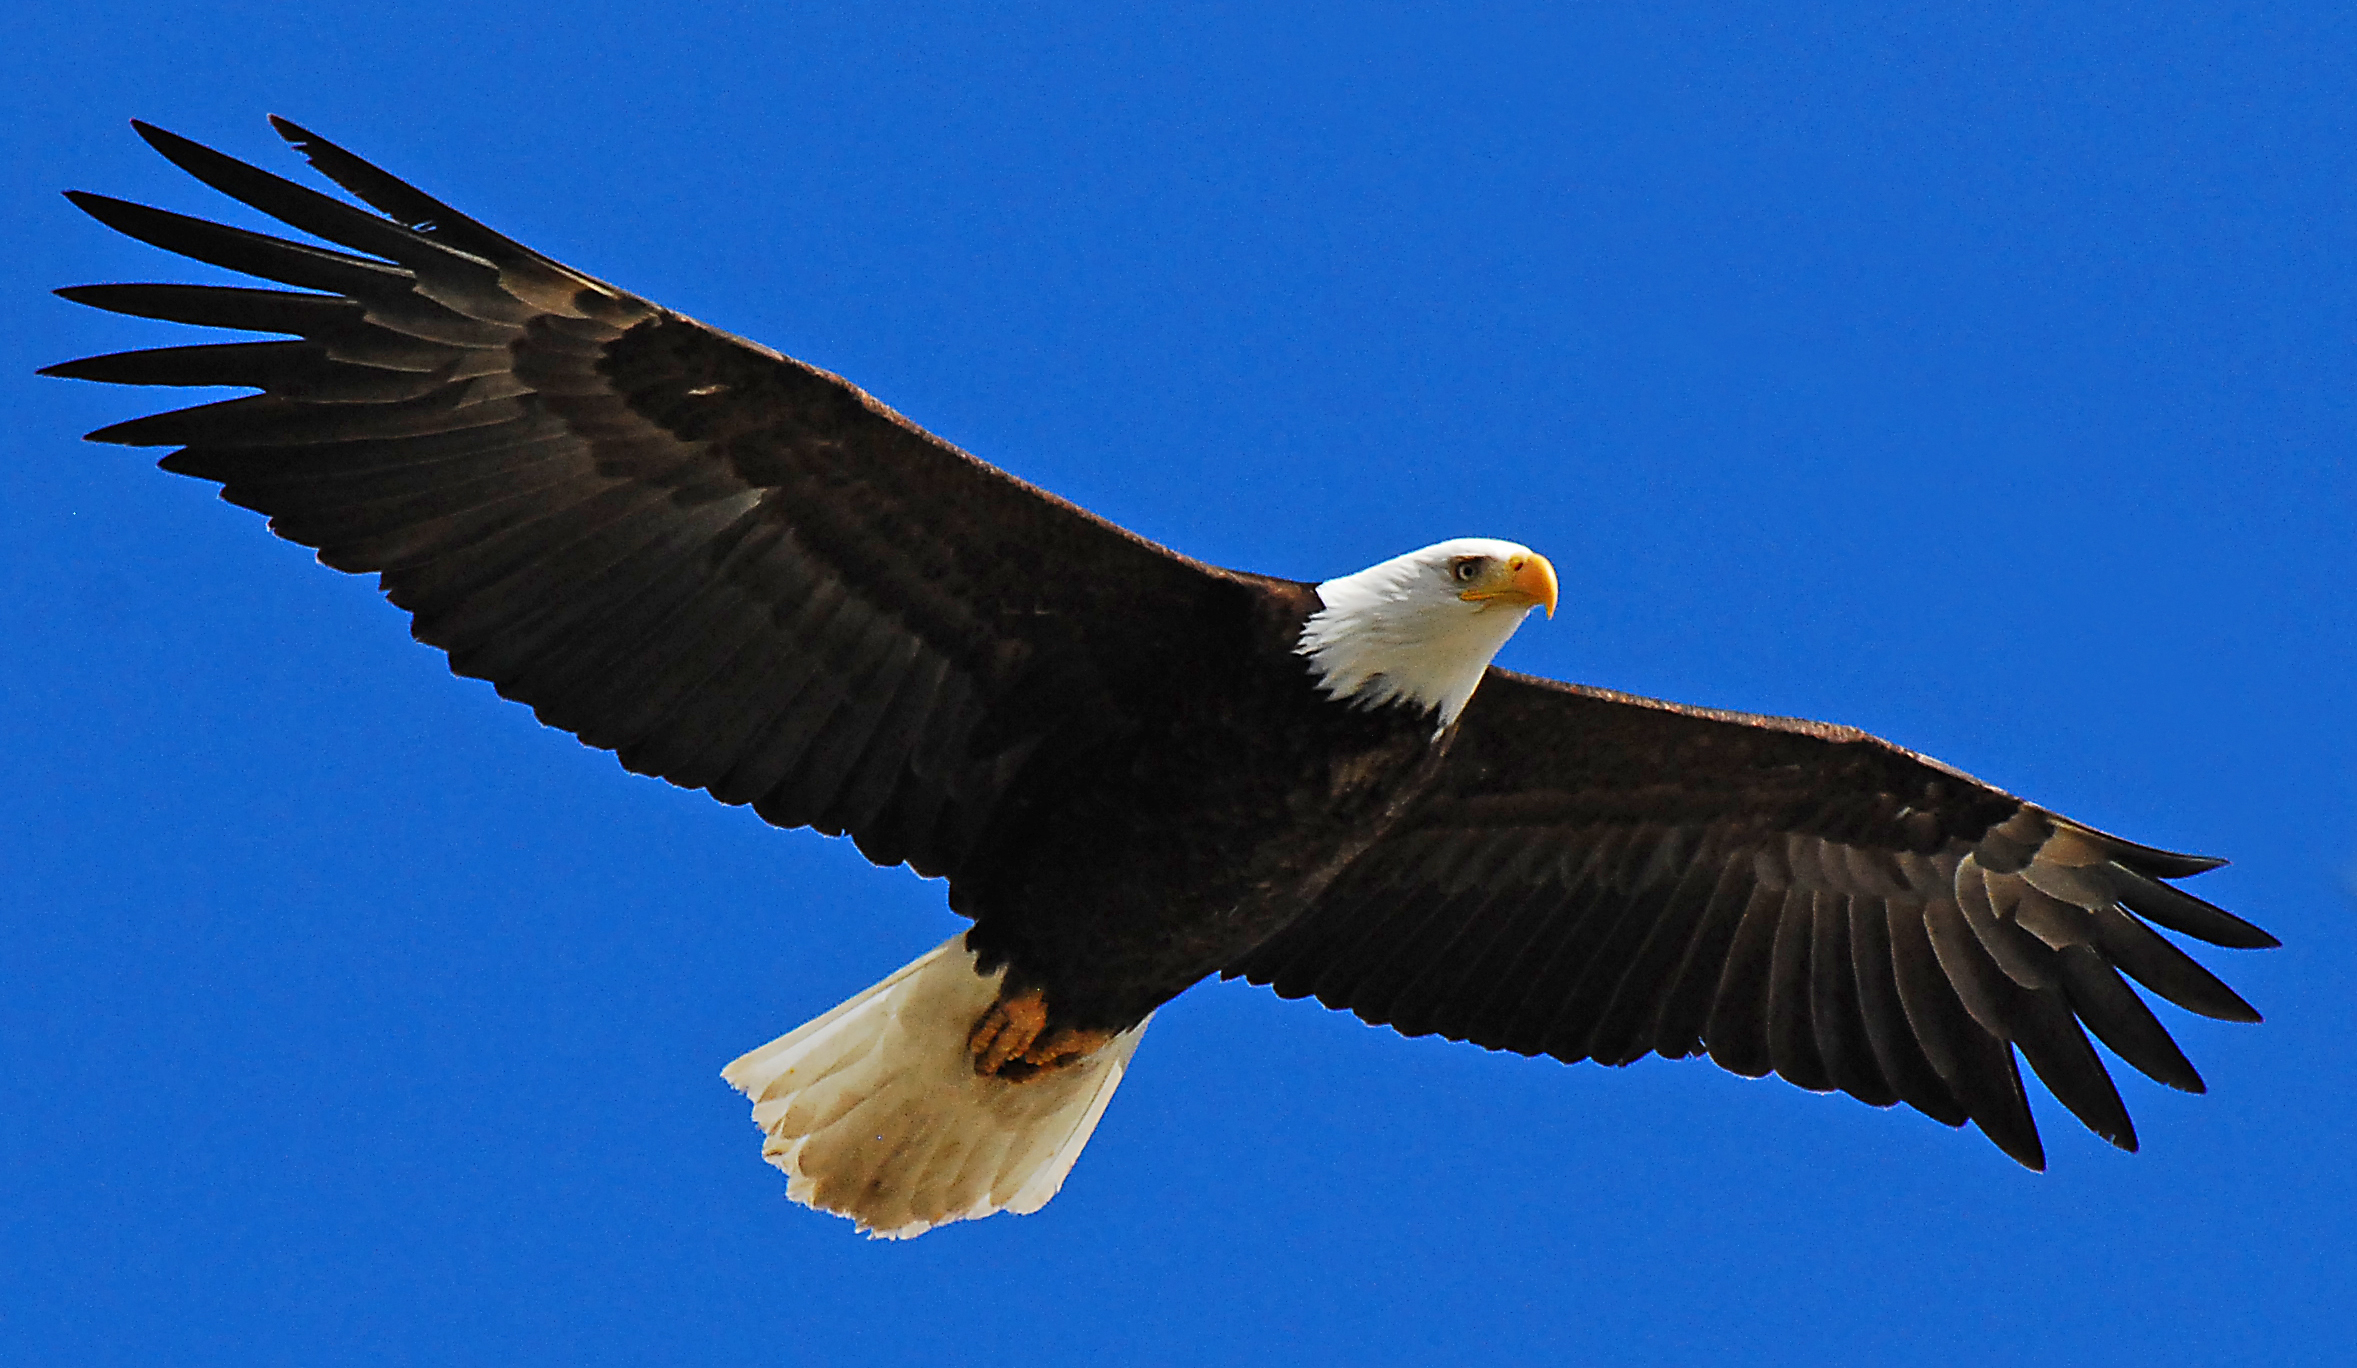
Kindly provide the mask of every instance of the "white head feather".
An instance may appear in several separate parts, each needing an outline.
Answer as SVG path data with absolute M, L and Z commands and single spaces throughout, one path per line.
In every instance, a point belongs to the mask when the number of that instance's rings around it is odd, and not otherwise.
M 1491 661 L 1534 606 L 1553 607 L 1554 574 L 1545 559 L 1520 544 L 1492 539 L 1466 538 L 1441 542 L 1317 586 L 1323 606 L 1306 624 L 1295 650 L 1307 658 L 1323 693 L 1361 707 L 1403 702 L 1437 713 L 1436 727 L 1450 725 L 1469 701 Z M 1544 573 L 1544 599 L 1501 586 L 1521 575 L 1533 564 Z

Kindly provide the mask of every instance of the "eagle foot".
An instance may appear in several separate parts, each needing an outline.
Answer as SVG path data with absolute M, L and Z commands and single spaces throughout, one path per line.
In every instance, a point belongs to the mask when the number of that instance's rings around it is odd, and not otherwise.
M 976 1073 L 1018 1082 L 1088 1057 L 1118 1034 L 1105 1029 L 1064 1027 L 1047 1030 L 1048 1011 L 1043 991 L 1033 988 L 996 1002 L 977 1019 L 967 1042 Z

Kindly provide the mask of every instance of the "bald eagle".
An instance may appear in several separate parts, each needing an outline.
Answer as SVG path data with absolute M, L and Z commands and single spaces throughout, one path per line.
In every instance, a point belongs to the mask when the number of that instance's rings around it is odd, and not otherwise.
M 1690 1056 L 1978 1129 L 2024 1166 L 2044 1165 L 2016 1053 L 2075 1116 L 2116 1146 L 2136 1148 L 2131 1121 L 2086 1031 L 2160 1083 L 2200 1092 L 2202 1080 L 2128 980 L 2196 1014 L 2252 1022 L 2259 1014 L 2155 927 L 2223 947 L 2274 946 L 2270 935 L 2172 885 L 2221 863 L 2112 837 L 1853 728 L 1692 708 L 1501 671 L 1490 660 L 1533 609 L 1552 614 L 1559 584 L 1544 556 L 1506 540 L 1453 539 L 1317 584 L 1217 568 L 1149 543 L 937 440 L 845 381 L 550 261 L 291 122 L 276 130 L 371 213 L 142 123 L 138 133 L 196 179 L 332 246 L 284 240 L 91 193 L 69 198 L 101 223 L 160 248 L 292 289 L 157 283 L 74 286 L 63 297 L 110 312 L 270 336 L 77 359 L 45 373 L 117 384 L 252 387 L 257 393 L 108 426 L 92 441 L 173 448 L 162 468 L 208 480 L 336 570 L 370 573 L 449 663 L 636 771 L 853 842 L 869 860 L 939 878 L 970 928 L 829 1013 L 727 1065 L 795 1199 L 892 1238 L 1050 1199 L 1093 1130 L 1155 1009 L 1207 976 L 1240 977 L 1398 1029 L 1571 1062 Z

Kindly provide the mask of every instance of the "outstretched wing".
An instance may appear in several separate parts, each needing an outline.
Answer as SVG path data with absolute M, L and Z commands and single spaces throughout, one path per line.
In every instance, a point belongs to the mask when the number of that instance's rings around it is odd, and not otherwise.
M 1439 784 L 1297 922 L 1226 971 L 1415 1035 L 1435 1033 L 1497 1049 L 1613 1064 L 1701 1053 L 1745 1076 L 1775 1073 L 1811 1091 L 1839 1089 L 1880 1107 L 1900 1100 L 1953 1127 L 1971 1119 L 2010 1156 L 2035 1169 L 2044 1159 L 2012 1053 L 2017 1047 L 2060 1101 L 2105 1139 L 2133 1150 L 2132 1122 L 2081 1025 L 2156 1081 L 2198 1093 L 2201 1079 L 2122 973 L 2191 1012 L 2249 1022 L 2259 1014 L 2147 923 L 2226 947 L 2274 946 L 2272 936 L 2168 884 L 2222 862 L 2147 848 L 2089 829 L 1854 729 L 1686 708 L 1492 670 L 1468 710 Z
M 529 251 L 300 127 L 273 122 L 315 167 L 386 217 L 314 192 L 169 133 L 137 126 L 164 156 L 216 189 L 349 252 L 283 240 L 92 194 L 70 198 L 103 223 L 158 247 L 303 291 L 164 284 L 102 284 L 59 291 L 69 300 L 137 316 L 285 337 L 99 356 L 49 368 L 48 374 L 128 384 L 253 386 L 260 394 L 141 418 L 90 434 L 97 442 L 178 447 L 163 467 L 212 481 L 333 568 L 370 573 L 458 673 L 480 678 L 628 766 L 754 809 L 774 824 L 852 833 L 869 858 L 952 875 L 1027 763 L 1124 723 L 1121 700 L 1174 669 L 1190 624 L 1235 590 L 1236 578 L 1187 561 L 1010 477 L 927 434 L 840 379 L 693 321 Z

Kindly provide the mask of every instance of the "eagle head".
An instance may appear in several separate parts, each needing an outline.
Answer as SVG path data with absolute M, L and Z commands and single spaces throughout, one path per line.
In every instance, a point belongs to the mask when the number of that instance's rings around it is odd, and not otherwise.
M 1297 645 L 1325 696 L 1363 708 L 1399 702 L 1436 714 L 1437 727 L 1450 725 L 1468 702 L 1490 662 L 1535 606 L 1553 615 L 1559 587 L 1554 569 L 1546 558 L 1518 543 L 1482 538 L 1462 538 L 1438 543 L 1316 586 L 1323 607 L 1308 619 Z

